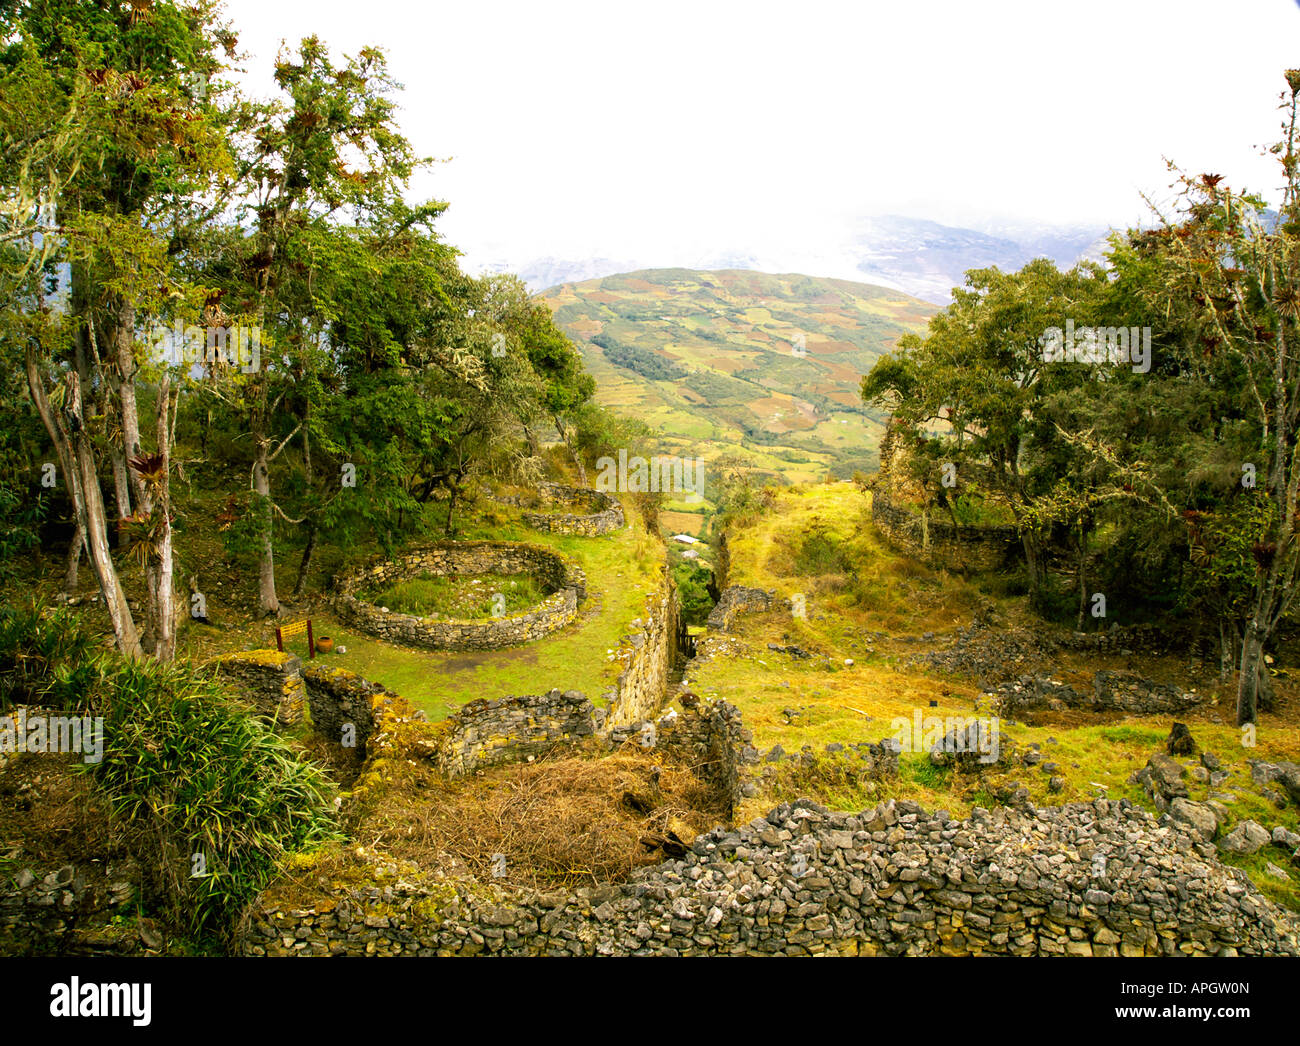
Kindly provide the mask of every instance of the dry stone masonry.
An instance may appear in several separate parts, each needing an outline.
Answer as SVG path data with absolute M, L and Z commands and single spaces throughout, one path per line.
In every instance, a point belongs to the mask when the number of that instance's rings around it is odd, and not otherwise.
M 586 595 L 586 580 L 581 568 L 556 552 L 528 544 L 485 541 L 438 545 L 374 564 L 342 579 L 335 609 L 342 621 L 366 633 L 391 642 L 432 650 L 482 650 L 510 648 L 545 637 L 573 622 Z M 358 593 L 425 573 L 436 575 L 529 574 L 535 576 L 553 593 L 522 615 L 478 620 L 454 620 L 395 613 L 359 598 Z
M 617 654 L 624 666 L 612 688 L 604 694 L 608 709 L 610 725 L 641 721 L 658 713 L 665 701 L 671 674 L 679 657 L 688 649 L 689 641 L 685 624 L 681 618 L 676 590 L 671 574 L 665 566 L 658 586 L 648 597 L 642 618 L 635 619 Z
M 107 864 L 81 867 L 66 865 L 46 871 L 26 865 L 12 875 L 0 873 L 0 955 L 131 955 L 145 950 L 138 934 L 123 932 L 109 922 L 112 911 L 129 910 L 136 898 L 140 878 L 140 867 L 131 859 Z
M 687 857 L 640 871 L 627 883 L 573 891 L 507 893 L 478 884 L 436 878 L 411 865 L 374 868 L 363 886 L 341 887 L 314 903 L 280 902 L 270 890 L 238 943 L 249 955 L 807 955 L 1300 955 L 1300 930 L 1293 916 L 1261 895 L 1243 874 L 1203 854 L 1205 844 L 1122 800 L 1025 811 L 977 809 L 963 822 L 893 799 L 857 814 L 839 814 L 802 799 L 736 829 L 717 828 L 696 838 Z
M 209 665 L 216 675 L 252 701 L 259 715 L 279 724 L 292 725 L 302 722 L 304 691 L 300 658 L 286 652 L 267 650 L 255 650 L 231 653 L 214 659 Z
M 896 505 L 881 484 L 872 494 L 871 507 L 872 521 L 891 546 L 930 566 L 969 572 L 980 572 L 1000 569 L 1011 560 L 1019 546 L 1019 538 L 1014 527 L 1006 526 L 993 527 L 954 525 L 930 513 L 917 512 Z
M 605 717 L 604 710 L 596 710 L 589 699 L 580 692 L 554 690 L 542 695 L 509 696 L 494 700 L 479 699 L 471 702 L 449 717 L 442 725 L 444 730 L 438 752 L 439 767 L 453 777 L 467 774 L 478 768 L 523 760 L 542 755 L 560 746 L 575 744 L 595 736 Z
M 759 613 L 772 610 L 774 598 L 773 593 L 760 589 L 737 585 L 727 587 L 721 594 L 706 622 L 708 629 L 720 632 L 728 631 L 735 615 L 743 613 Z
M 1011 716 L 1033 710 L 1070 708 L 1099 712 L 1118 712 L 1130 715 L 1162 714 L 1184 712 L 1194 709 L 1206 702 L 1207 696 L 1150 680 L 1132 672 L 1103 670 L 1095 673 L 1092 694 L 1081 693 L 1069 685 L 1044 677 L 1025 677 L 998 687 L 994 697 L 1000 715 Z
M 582 509 L 583 513 L 527 511 L 522 513 L 523 520 L 533 529 L 553 533 L 586 536 L 599 536 L 619 530 L 626 524 L 622 507 L 617 499 L 605 492 L 546 482 L 535 487 L 535 497 L 520 495 L 505 495 L 494 499 L 504 503 L 523 507 L 539 500 L 549 505 Z
M 423 714 L 408 708 L 407 702 L 382 686 L 344 669 L 310 666 L 302 671 L 313 726 L 316 732 L 331 742 L 357 748 L 360 755 L 365 756 L 367 742 L 376 729 L 384 708 L 396 702 L 402 710 L 423 718 Z
M 267 891 L 237 944 L 250 955 L 542 955 L 693 954 L 1017 955 L 1300 954 L 1296 917 L 1264 898 L 1243 873 L 1219 863 L 1215 846 L 1194 822 L 1167 815 L 1160 820 L 1127 802 L 1107 800 L 1036 810 L 1027 802 L 957 821 L 908 801 L 890 801 L 858 814 L 838 814 L 803 799 L 738 828 L 719 827 L 696 838 L 687 856 L 637 873 L 630 882 L 548 894 L 512 892 L 409 865 L 372 864 L 307 898 Z M 474 704 L 443 724 L 420 723 L 403 700 L 379 690 L 369 694 L 372 724 L 367 779 L 382 787 L 382 765 L 406 758 L 427 758 L 451 770 L 521 755 L 531 739 L 542 747 L 599 734 L 602 717 L 582 695 L 571 692 Z M 654 747 L 697 768 L 735 801 L 743 794 L 743 768 L 759 758 L 736 709 L 722 702 L 700 702 L 683 696 L 685 711 L 668 713 L 650 725 Z M 639 724 L 608 728 L 610 744 L 635 742 Z M 1268 764 L 1259 773 L 1281 779 L 1291 768 Z M 523 747 L 492 740 L 526 735 Z

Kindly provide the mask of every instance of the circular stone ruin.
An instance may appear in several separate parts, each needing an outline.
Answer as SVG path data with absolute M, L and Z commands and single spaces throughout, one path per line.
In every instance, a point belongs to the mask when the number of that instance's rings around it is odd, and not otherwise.
M 488 650 L 512 647 L 539 639 L 560 629 L 573 620 L 586 595 L 586 579 L 580 568 L 556 552 L 528 544 L 487 541 L 439 544 L 370 566 L 340 579 L 341 594 L 336 600 L 336 611 L 341 621 L 373 637 L 420 648 L 435 650 Z M 497 617 L 458 619 L 395 612 L 362 598 L 361 594 L 426 574 L 449 577 L 487 574 L 532 576 L 548 594 L 525 611 Z
M 570 535 L 597 536 L 621 529 L 626 522 L 620 502 L 608 493 L 550 482 L 539 483 L 530 494 L 498 496 L 495 500 L 524 509 L 522 517 L 528 526 L 540 531 Z

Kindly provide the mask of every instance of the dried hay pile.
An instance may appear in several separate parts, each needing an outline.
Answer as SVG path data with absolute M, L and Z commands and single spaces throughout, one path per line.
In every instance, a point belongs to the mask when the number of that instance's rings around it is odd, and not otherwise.
M 350 834 L 367 846 L 427 866 L 459 866 L 482 880 L 541 887 L 621 881 L 636 867 L 683 854 L 695 835 L 721 821 L 724 815 L 712 807 L 709 788 L 687 769 L 666 764 L 632 746 L 603 758 L 558 758 L 496 768 L 467 778 L 447 780 L 431 770 L 406 776 L 399 792 L 388 791 L 380 805 L 371 808 Z M 505 855 L 504 876 L 499 861 L 498 855 Z

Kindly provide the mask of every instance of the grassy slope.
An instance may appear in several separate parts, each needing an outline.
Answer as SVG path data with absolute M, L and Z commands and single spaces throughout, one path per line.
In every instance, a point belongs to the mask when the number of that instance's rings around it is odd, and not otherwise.
M 719 655 L 700 663 L 689 673 L 692 690 L 706 697 L 723 697 L 740 708 L 760 750 L 779 744 L 789 753 L 809 744 L 819 755 L 830 742 L 853 743 L 895 736 L 894 717 L 973 715 L 979 688 L 976 682 L 905 667 L 906 656 L 942 645 L 957 628 L 968 624 L 978 600 L 991 598 L 1007 624 L 1031 624 L 1020 601 L 981 591 L 977 582 L 929 571 L 892 551 L 876 534 L 867 516 L 868 495 L 845 483 L 787 490 L 752 526 L 730 533 L 731 582 L 773 589 L 783 598 L 801 591 L 807 597 L 808 620 L 794 620 L 786 610 L 737 618 L 731 635 L 710 640 Z M 736 814 L 739 821 L 765 812 L 775 799 L 811 794 L 839 808 L 858 809 L 884 795 L 906 796 L 961 817 L 974 806 L 994 807 L 993 785 L 1013 781 L 1025 785 L 1038 806 L 1092 799 L 1103 793 L 1154 809 L 1130 777 L 1164 741 L 1175 717 L 1188 723 L 1199 745 L 1216 753 L 1233 776 L 1217 790 L 1237 797 L 1230 807 L 1237 818 L 1300 829 L 1296 809 L 1277 810 L 1251 782 L 1247 759 L 1296 759 L 1300 754 L 1300 696 L 1280 680 L 1281 708 L 1262 720 L 1255 749 L 1243 748 L 1239 731 L 1231 725 L 1232 696 L 1208 670 L 1202 676 L 1176 660 L 1089 656 L 1064 655 L 1056 675 L 1078 686 L 1100 668 L 1132 668 L 1147 676 L 1215 693 L 1219 703 L 1198 715 L 1127 717 L 1062 714 L 1036 725 L 1002 723 L 1019 749 L 1036 741 L 1067 782 L 1061 793 L 1048 792 L 1048 775 L 1033 766 L 971 778 L 930 766 L 927 754 L 902 754 L 899 779 L 874 792 L 840 777 L 833 768 L 809 772 L 783 763 L 767 790 Z M 809 577 L 793 574 L 794 550 L 816 520 L 845 542 L 856 584 L 840 575 Z M 1236 862 L 1273 898 L 1300 909 L 1300 880 L 1293 867 L 1286 883 L 1261 874 L 1267 860 L 1287 868 L 1289 854 L 1272 846 Z M 802 660 L 766 649 L 769 643 L 798 645 L 811 652 L 831 654 L 831 660 Z M 1209 786 L 1188 780 L 1191 799 L 1206 799 Z M 930 642 L 903 641 L 933 631 L 937 636 Z

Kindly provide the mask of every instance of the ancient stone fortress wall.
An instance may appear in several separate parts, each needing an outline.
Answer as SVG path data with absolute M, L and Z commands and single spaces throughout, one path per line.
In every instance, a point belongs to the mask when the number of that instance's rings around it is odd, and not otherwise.
M 623 666 L 614 685 L 603 695 L 608 707 L 608 725 L 623 725 L 649 719 L 662 709 L 669 687 L 670 677 L 679 656 L 684 653 L 689 643 L 685 625 L 681 618 L 676 589 L 669 568 L 665 565 L 658 585 L 647 598 L 643 615 L 632 622 L 630 632 L 623 638 L 615 655 Z
M 1076 632 L 1065 633 L 1054 637 L 1055 644 L 1062 649 L 1101 653 L 1131 653 L 1136 652 L 1149 655 L 1185 652 L 1191 642 L 1191 637 L 1186 630 L 1176 630 L 1149 624 L 1139 624 L 1126 626 L 1113 625 L 1105 631 L 1092 633 Z
M 759 762 L 759 752 L 752 746 L 753 733 L 745 726 L 739 709 L 722 700 L 694 704 L 680 713 L 673 709 L 657 719 L 610 727 L 607 735 L 609 746 L 616 748 L 631 741 L 662 752 L 689 767 L 710 786 L 729 814 L 737 804 L 752 792 L 746 779 L 745 766 Z
M 1036 810 L 981 810 L 960 822 L 907 801 L 890 801 L 856 814 L 834 813 L 803 799 L 735 829 L 717 828 L 696 838 L 686 857 L 642 870 L 628 883 L 569 891 L 512 893 L 474 883 L 434 879 L 415 866 L 375 865 L 362 886 L 340 886 L 313 902 L 280 903 L 269 890 L 237 943 L 240 953 L 254 955 L 713 955 L 776 954 L 915 955 L 1300 955 L 1300 929 L 1294 916 L 1265 898 L 1242 873 L 1201 855 L 1197 840 L 1175 825 L 1164 825 L 1126 801 L 1100 801 Z
M 493 700 L 479 699 L 469 703 L 442 722 L 437 761 L 440 770 L 452 776 L 461 776 L 482 767 L 520 761 L 593 738 L 603 724 L 605 711 L 596 709 L 582 692 L 553 690 L 541 695 L 509 696 Z
M 583 512 L 543 512 L 532 510 L 523 512 L 522 517 L 529 527 L 541 531 L 562 534 L 586 536 L 598 536 L 621 529 L 625 524 L 625 518 L 621 504 L 616 498 L 605 492 L 544 481 L 535 488 L 536 499 L 548 504 L 579 509 Z M 524 506 L 532 503 L 532 499 L 524 495 L 505 495 L 493 499 L 506 504 Z
M 313 727 L 317 733 L 333 743 L 356 747 L 363 756 L 367 753 L 367 743 L 374 732 L 383 709 L 395 703 L 401 711 L 423 718 L 423 714 L 411 708 L 407 702 L 381 685 L 370 681 L 346 669 L 313 665 L 301 670 Z
M 635 620 L 621 652 L 624 666 L 614 687 L 607 692 L 608 708 L 598 708 L 581 692 L 555 689 L 541 693 L 471 701 L 438 725 L 437 762 L 443 771 L 456 776 L 486 766 L 523 760 L 560 747 L 607 735 L 612 728 L 622 728 L 622 736 L 638 732 L 662 709 L 669 687 L 669 678 L 682 641 L 683 631 L 672 576 L 665 570 L 659 586 L 648 596 L 644 618 Z M 414 719 L 425 718 L 398 695 L 343 668 L 316 663 L 305 667 L 297 656 L 261 650 L 229 655 L 217 660 L 217 669 L 253 698 L 260 709 L 274 709 L 285 694 L 295 695 L 299 720 L 304 697 L 316 732 L 336 744 L 345 739 L 364 756 L 371 738 L 380 728 L 376 708 Z
M 0 871 L 0 955 L 132 955 L 144 951 L 139 934 L 111 923 L 112 913 L 135 900 L 141 872 L 133 858 L 106 864 L 66 865 L 44 872 L 28 866 L 11 875 Z
M 518 543 L 482 541 L 438 545 L 373 564 L 340 580 L 335 606 L 340 620 L 368 634 L 389 641 L 425 649 L 442 650 L 490 650 L 517 646 L 554 633 L 575 619 L 586 594 L 586 578 L 579 567 L 560 554 L 541 547 Z M 396 613 L 358 598 L 358 592 L 424 574 L 445 575 L 494 573 L 501 574 L 533 574 L 554 592 L 523 614 L 479 620 L 455 620 Z
M 473 700 L 436 725 L 429 744 L 436 752 L 435 762 L 443 772 L 456 776 L 484 767 L 525 760 L 553 750 L 608 736 L 612 729 L 621 729 L 620 739 L 639 732 L 663 706 L 680 636 L 680 621 L 671 577 L 665 573 L 663 585 L 648 599 L 646 621 L 632 622 L 637 628 L 627 645 L 625 663 L 606 708 L 598 708 L 580 691 L 555 689 L 537 694 Z M 350 724 L 350 739 L 365 754 L 372 754 L 371 737 L 383 729 L 377 715 L 422 718 L 406 701 L 383 687 L 343 669 L 312 666 L 301 670 L 313 724 L 321 735 L 337 743 Z
M 710 631 L 724 632 L 728 631 L 736 614 L 765 612 L 773 608 L 774 593 L 765 590 L 738 585 L 732 585 L 724 589 L 705 623 Z
M 1130 715 L 1163 714 L 1185 712 L 1196 708 L 1210 701 L 1210 695 L 1181 690 L 1178 686 L 1152 681 L 1132 672 L 1102 670 L 1095 673 L 1092 693 L 1079 692 L 1067 684 L 1039 676 L 1024 676 L 1017 681 L 1001 684 L 994 695 L 998 714 L 1005 717 L 1028 711 L 1070 708 L 1099 712 L 1120 712 Z
M 1021 545 L 1015 528 L 1008 526 L 989 527 L 956 525 L 937 517 L 936 513 L 924 514 L 895 504 L 881 483 L 872 493 L 871 506 L 872 521 L 892 547 L 932 566 L 962 571 L 989 571 L 1001 568 L 1014 558 Z
M 676 755 L 732 804 L 742 795 L 739 767 L 747 762 L 757 762 L 757 752 L 748 743 L 753 739 L 734 707 L 719 701 L 697 709 L 614 726 L 606 709 L 598 709 L 582 692 L 553 690 L 538 694 L 474 700 L 439 723 L 419 728 L 419 734 L 393 730 L 389 727 L 423 719 L 404 699 L 353 675 L 336 670 L 326 686 L 309 677 L 308 688 L 314 721 L 321 732 L 336 739 L 345 723 L 353 722 L 358 743 L 367 743 L 367 758 L 407 758 L 396 754 L 412 744 L 443 773 L 459 777 L 487 767 L 522 761 L 591 742 L 613 749 L 631 741 Z M 346 706 L 338 700 L 352 698 Z
M 278 724 L 293 725 L 302 721 L 305 692 L 301 673 L 302 662 L 295 654 L 271 650 L 252 650 L 232 653 L 220 656 L 207 663 L 207 667 L 217 676 L 252 701 L 259 715 Z

